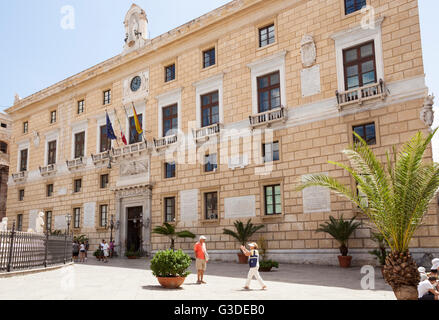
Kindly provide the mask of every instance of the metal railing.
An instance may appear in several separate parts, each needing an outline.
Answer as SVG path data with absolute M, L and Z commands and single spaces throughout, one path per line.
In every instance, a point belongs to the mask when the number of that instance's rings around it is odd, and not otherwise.
M 357 88 L 343 92 L 336 91 L 336 95 L 338 107 L 339 111 L 344 106 L 357 103 L 361 105 L 366 101 L 373 99 L 380 98 L 384 100 L 386 96 L 386 90 L 384 81 L 382 79 L 377 83 Z
M 221 125 L 218 123 L 216 124 L 215 124 L 198 129 L 193 129 L 193 134 L 194 138 L 196 141 L 200 139 L 207 138 L 211 136 L 214 136 L 220 133 L 221 129 Z
M 287 112 L 286 114 L 285 109 L 282 105 L 281 107 L 277 108 L 254 115 L 249 116 L 250 125 L 252 128 L 258 126 L 280 121 L 286 121 L 287 119 Z
M 169 135 L 171 136 L 166 136 L 161 138 L 155 139 L 154 140 L 154 145 L 156 149 L 165 147 L 167 146 L 178 142 L 178 136 L 176 135 Z
M 46 232 L 46 234 L 41 234 L 15 231 L 15 222 L 11 231 L 0 231 L 0 273 L 40 268 L 64 264 L 72 261 L 72 237 L 66 234 L 63 236 L 53 236 Z

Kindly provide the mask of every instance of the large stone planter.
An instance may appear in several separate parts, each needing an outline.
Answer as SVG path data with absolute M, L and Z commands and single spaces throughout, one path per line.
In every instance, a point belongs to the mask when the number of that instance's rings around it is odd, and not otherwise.
M 186 278 L 184 277 L 157 277 L 158 281 L 162 287 L 169 289 L 176 289 L 180 287 L 184 282 Z

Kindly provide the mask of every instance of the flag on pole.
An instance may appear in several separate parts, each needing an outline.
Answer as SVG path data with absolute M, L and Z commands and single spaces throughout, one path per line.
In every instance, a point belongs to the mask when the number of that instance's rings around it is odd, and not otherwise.
M 113 140 L 117 140 L 117 138 L 114 133 L 113 127 L 111 121 L 107 112 L 106 113 L 106 130 L 107 138 Z
M 143 132 L 143 130 L 138 118 L 138 116 L 135 108 L 134 103 L 132 103 L 134 114 L 134 118 L 136 130 L 139 135 L 141 135 Z
M 121 135 L 121 139 L 125 146 L 126 145 L 128 144 L 125 136 L 122 130 L 122 128 L 119 118 L 118 118 L 116 110 L 114 108 L 114 112 L 119 125 Z

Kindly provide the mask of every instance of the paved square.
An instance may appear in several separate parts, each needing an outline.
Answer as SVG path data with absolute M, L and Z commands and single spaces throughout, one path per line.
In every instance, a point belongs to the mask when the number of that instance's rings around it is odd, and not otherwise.
M 376 277 L 375 290 L 362 290 L 360 268 L 352 268 L 345 270 L 335 267 L 308 265 L 293 265 L 281 264 L 279 270 L 268 273 L 261 273 L 268 286 L 268 291 L 261 291 L 256 280 L 252 282 L 252 291 L 247 291 L 243 289 L 248 270 L 248 266 L 235 263 L 213 262 L 209 263 L 205 279 L 207 284 L 200 285 L 196 284 L 196 270 L 193 262 L 190 274 L 182 288 L 174 290 L 169 290 L 161 288 L 149 268 L 149 261 L 142 259 L 137 260 L 115 259 L 105 264 L 92 258 L 85 264 L 77 264 L 58 270 L 9 278 L 0 279 L 0 299 L 89 299 L 157 300 L 177 300 L 181 299 L 190 300 L 231 300 L 246 299 L 267 300 L 306 299 L 355 299 L 368 300 L 394 299 L 394 295 L 389 286 L 385 284 L 378 269 L 376 269 Z

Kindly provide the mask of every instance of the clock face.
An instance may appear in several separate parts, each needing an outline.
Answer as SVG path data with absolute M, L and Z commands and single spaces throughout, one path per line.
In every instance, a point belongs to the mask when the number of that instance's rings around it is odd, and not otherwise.
M 138 90 L 140 88 L 141 84 L 141 78 L 138 76 L 137 76 L 133 78 L 131 82 L 131 90 L 134 92 Z

